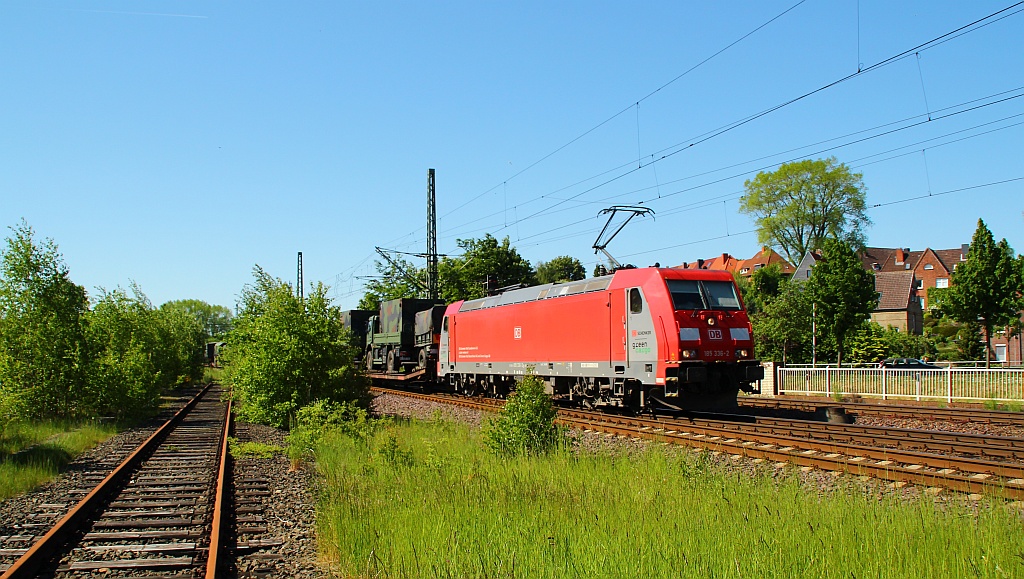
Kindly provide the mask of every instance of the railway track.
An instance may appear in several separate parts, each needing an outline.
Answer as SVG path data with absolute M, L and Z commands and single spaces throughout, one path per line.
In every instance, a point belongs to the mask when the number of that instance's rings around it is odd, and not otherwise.
M 775 398 L 746 397 L 740 396 L 739 401 L 740 407 L 779 410 L 787 410 L 814 413 L 827 408 L 841 408 L 848 414 L 855 416 L 874 416 L 912 418 L 924 420 L 939 420 L 959 422 L 975 422 L 1005 426 L 1024 426 L 1024 412 L 1019 412 L 952 407 L 943 408 L 934 406 L 864 402 L 842 402 L 824 398 L 789 397 Z
M 631 417 L 564 408 L 559 410 L 559 421 L 566 426 L 618 436 L 654 440 L 725 453 L 737 459 L 745 457 L 755 460 L 871 476 L 901 484 L 910 483 L 927 487 L 991 495 L 1024 501 L 1024 439 L 960 434 L 956 433 L 863 426 L 801 420 L 737 416 L 732 419 L 692 417 L 660 418 Z M 492 411 L 500 408 L 500 401 L 438 396 L 386 390 L 394 393 Z
M 106 476 L 98 475 L 85 478 L 97 483 L 95 487 L 74 490 L 68 498 L 79 502 L 39 538 L 33 533 L 1 537 L 0 562 L 1 579 L 44 576 L 77 576 L 94 572 L 124 576 L 216 576 L 227 567 L 227 526 L 238 524 L 229 509 L 228 440 L 231 424 L 230 402 L 223 401 L 220 388 L 208 385 Z M 21 528 L 44 530 L 46 525 L 26 523 Z M 43 505 L 42 509 L 67 508 L 61 504 Z

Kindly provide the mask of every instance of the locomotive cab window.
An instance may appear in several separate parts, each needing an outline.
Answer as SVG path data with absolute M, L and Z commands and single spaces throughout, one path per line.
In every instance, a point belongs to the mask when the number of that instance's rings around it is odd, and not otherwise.
M 443 319 L 442 326 L 442 331 L 447 333 L 448 329 L 448 318 L 446 315 Z
M 703 298 L 697 281 L 693 280 L 666 280 L 673 300 L 675 310 L 688 310 L 705 309 Z
M 719 281 L 704 281 L 701 284 L 705 290 L 705 294 L 708 302 L 711 309 L 720 310 L 737 310 L 741 309 L 739 300 L 736 295 L 734 286 L 731 282 Z
M 634 314 L 642 313 L 643 309 L 643 301 L 639 288 L 631 288 L 629 296 L 630 312 Z
M 722 310 L 737 310 L 741 309 L 739 300 L 732 282 L 720 281 L 677 280 L 670 279 L 666 281 L 673 300 L 675 310 L 699 310 L 703 309 Z

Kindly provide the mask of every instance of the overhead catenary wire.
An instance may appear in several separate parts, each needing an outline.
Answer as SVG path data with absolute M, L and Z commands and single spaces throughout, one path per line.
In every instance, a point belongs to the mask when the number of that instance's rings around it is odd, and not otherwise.
M 702 142 L 730 130 L 734 129 L 742 124 L 748 123 L 762 116 L 787 105 L 820 91 L 861 74 L 871 71 L 906 57 L 909 54 L 919 55 L 921 51 L 930 49 L 963 35 L 974 31 L 989 25 L 995 22 L 1011 16 L 1020 12 L 1022 10 L 1013 10 L 1024 3 L 1024 2 L 1018 2 L 1000 10 L 992 13 L 969 24 L 960 27 L 947 33 L 932 39 L 913 48 L 885 59 L 874 64 L 867 68 L 859 67 L 857 73 L 848 76 L 833 82 L 800 96 L 760 112 L 723 127 L 719 132 L 713 132 L 706 134 L 701 140 L 684 145 L 676 145 L 684 148 L 680 150 L 662 149 L 662 151 L 668 151 L 660 158 L 655 158 L 650 154 L 651 159 L 647 164 L 652 165 L 660 160 L 676 154 L 681 151 L 693 146 L 698 142 Z M 506 229 L 514 225 L 518 228 L 520 223 L 539 215 L 550 212 L 555 207 L 567 201 L 574 200 L 587 193 L 605 186 L 621 178 L 624 174 L 605 180 L 581 193 L 572 196 L 565 200 L 561 200 L 554 205 L 538 212 L 531 213 L 522 219 L 518 218 L 517 212 L 519 205 L 525 205 L 533 201 L 545 198 L 545 196 L 524 202 L 515 204 L 512 206 L 515 216 L 512 222 L 505 223 L 498 231 Z M 645 96 L 644 99 L 648 98 L 665 86 L 683 76 L 682 74 L 662 87 Z M 585 133 L 563 146 L 568 146 L 588 133 Z M 524 171 L 529 169 L 529 166 L 513 175 L 513 178 L 519 175 Z M 463 206 L 460 207 L 445 214 L 447 217 Z M 610 169 L 604 174 L 615 173 L 615 169 Z M 367 260 L 364 260 L 349 270 L 356 268 Z M 636 105 L 639 113 L 638 105 L 643 99 L 630 106 Z M 536 162 L 541 162 L 549 156 L 545 156 Z M 658 188 L 665 184 L 657 183 L 655 187 Z M 800 4 L 798 3 L 785 12 L 787 12 Z M 508 183 L 508 179 L 502 181 L 502 184 Z M 551 154 L 557 153 L 561 148 L 552 152 Z M 398 239 L 404 238 L 413 234 L 408 234 Z M 924 89 L 923 82 L 923 74 L 922 77 L 922 90 Z M 592 130 L 600 127 L 600 125 L 596 125 Z M 638 127 L 638 143 L 639 141 L 639 125 Z M 929 108 L 926 101 L 926 110 Z M 859 13 L 858 15 L 858 28 L 859 26 Z M 928 99 L 926 93 L 924 98 Z M 616 117 L 612 116 L 609 120 Z M 858 52 L 860 47 L 858 43 Z M 646 165 L 641 162 L 640 165 Z M 694 176 L 690 176 L 689 178 L 694 178 Z M 659 197 L 662 196 L 659 191 Z M 628 106 L 624 111 L 629 109 Z M 630 170 L 627 174 L 632 173 Z M 783 14 L 780 14 L 777 18 Z
M 697 136 L 688 143 L 684 141 L 656 152 L 648 164 L 660 162 L 677 154 L 806 98 L 857 77 L 934 47 L 1019 13 L 1024 9 L 1014 10 L 1024 4 L 1023 0 L 926 41 L 864 68 L 860 68 L 855 72 L 791 99 Z M 632 108 L 631 104 L 609 118 L 498 184 L 445 214 L 442 218 L 448 216 L 540 163 Z M 800 5 L 801 1 L 760 26 L 643 97 L 637 103 L 644 101 L 684 76 Z M 615 176 L 564 200 L 560 200 L 546 208 L 516 220 L 515 224 L 542 215 L 554 208 L 631 174 L 643 167 L 642 165 Z M 511 224 L 506 224 L 496 231 L 507 229 Z M 543 199 L 544 195 L 526 202 Z M 403 237 L 414 234 L 417 230 Z
M 835 80 L 798 96 L 703 134 L 687 144 L 683 142 L 663 149 L 657 153 L 662 153 L 660 157 L 652 159 L 649 163 L 659 162 L 738 128 L 767 115 L 850 80 L 882 68 L 909 56 L 929 49 L 990 24 L 989 20 L 995 21 L 1019 13 L 1024 9 L 1013 12 L 995 20 L 995 17 L 1016 7 L 1024 5 L 1024 1 L 1021 1 L 918 45 L 891 56 L 863 69 Z M 548 209 L 556 207 L 567 201 L 576 198 L 627 176 L 642 168 L 642 166 L 626 171 L 597 185 L 551 205 Z M 542 214 L 545 210 L 533 213 L 529 218 Z

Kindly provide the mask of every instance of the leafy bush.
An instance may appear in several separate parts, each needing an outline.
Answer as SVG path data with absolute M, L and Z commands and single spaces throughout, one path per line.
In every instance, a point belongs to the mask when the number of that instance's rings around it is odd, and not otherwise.
M 86 340 L 84 319 L 89 306 L 85 289 L 70 280 L 69 271 L 55 243 L 49 239 L 37 242 L 32 228 L 23 220 L 18 226 L 10 228 L 12 232 L 0 254 L 0 391 L 3 398 L 14 397 L 24 403 L 21 408 L 34 417 L 68 418 L 86 415 L 89 409 L 83 404 L 81 386 L 85 381 L 90 353 Z
M 371 435 L 375 427 L 373 421 L 369 420 L 367 410 L 350 403 L 318 400 L 296 411 L 291 427 L 291 431 L 287 437 L 289 459 L 294 463 L 312 456 L 316 445 L 327 432 L 338 432 L 359 440 L 364 440 Z
M 399 444 L 397 436 L 393 433 L 388 435 L 378 450 L 378 453 L 387 464 L 398 467 L 411 467 L 414 463 L 414 456 L 412 451 L 404 448 Z
M 178 309 L 155 309 L 135 284 L 130 295 L 123 290 L 102 291 L 91 309 L 85 290 L 70 280 L 68 270 L 53 240 L 35 241 L 35 233 L 24 221 L 14 228 L 0 256 L 0 426 L 13 416 L 65 419 L 104 415 L 133 418 L 155 410 L 160 389 L 201 378 L 203 337 L 200 322 Z
M 500 455 L 513 456 L 521 454 L 543 454 L 557 447 L 564 438 L 562 430 L 554 424 L 557 412 L 545 391 L 543 381 L 529 373 L 518 385 L 516 390 L 509 398 L 496 419 L 492 420 L 484 426 L 484 442 L 491 450 Z
M 304 300 L 295 295 L 290 284 L 271 277 L 257 266 L 254 270 L 255 283 L 242 291 L 242 311 L 235 319 L 235 328 L 227 337 L 228 348 L 220 358 L 226 369 L 225 382 L 233 388 L 239 404 L 238 416 L 249 421 L 279 427 L 288 426 L 289 418 L 303 407 L 317 400 L 348 403 L 360 408 L 369 407 L 369 382 L 353 361 L 360 357 L 352 348 L 347 330 L 342 326 L 338 307 L 331 305 L 326 286 L 317 283 Z

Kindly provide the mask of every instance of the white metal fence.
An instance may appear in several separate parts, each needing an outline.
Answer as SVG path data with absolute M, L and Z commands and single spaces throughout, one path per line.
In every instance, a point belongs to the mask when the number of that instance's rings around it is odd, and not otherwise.
M 1024 400 L 1024 368 L 951 368 L 929 369 L 864 368 L 802 367 L 784 367 L 776 369 L 776 394 L 815 395 L 819 396 L 854 395 L 892 399 L 935 400 L 973 402 L 993 401 L 998 402 L 1018 402 Z

